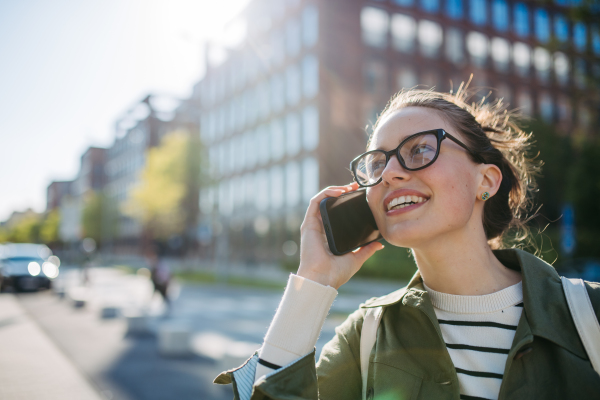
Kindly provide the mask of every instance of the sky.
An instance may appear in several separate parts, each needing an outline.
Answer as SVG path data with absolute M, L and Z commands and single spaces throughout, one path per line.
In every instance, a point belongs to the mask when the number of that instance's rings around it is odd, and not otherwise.
M 0 0 L 0 221 L 6 220 L 13 211 L 22 211 L 30 207 L 39 212 L 45 210 L 46 188 L 52 180 L 70 180 L 76 177 L 82 153 L 90 146 L 110 146 L 114 140 L 114 122 L 148 93 L 163 94 L 183 99 L 190 95 L 193 84 L 199 80 L 204 70 L 203 42 L 208 41 L 222 41 L 225 26 L 247 5 L 248 0 L 88 0 L 22 0 L 18 1 Z

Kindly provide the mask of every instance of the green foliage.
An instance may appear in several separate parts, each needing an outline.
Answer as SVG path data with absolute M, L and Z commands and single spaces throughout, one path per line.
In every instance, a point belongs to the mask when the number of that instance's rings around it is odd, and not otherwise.
M 60 240 L 59 232 L 60 222 L 60 214 L 57 208 L 49 212 L 44 220 L 41 224 L 40 229 L 40 238 L 42 243 L 48 244 L 55 243 Z
M 161 145 L 150 150 L 147 157 L 147 162 L 142 172 L 140 185 L 133 190 L 130 198 L 124 208 L 125 213 L 142 223 L 148 236 L 152 238 L 167 239 L 173 235 L 180 235 L 196 223 L 198 195 L 200 174 L 199 153 L 199 142 L 186 132 L 176 131 L 164 137 Z
M 21 243 L 38 243 L 40 240 L 40 228 L 42 220 L 39 214 L 29 213 L 20 218 L 12 224 L 4 229 L 1 239 L 6 242 Z
M 416 270 L 416 265 L 409 249 L 397 247 L 388 243 L 383 240 L 384 249 L 378 251 L 371 257 L 367 260 L 356 276 L 370 278 L 392 279 L 402 281 L 407 281 L 412 277 Z
M 104 212 L 104 207 L 105 197 L 99 193 L 91 191 L 85 195 L 83 209 L 82 207 L 81 221 L 83 237 L 95 239 L 96 243 L 100 243 L 102 239 L 102 231 Z
M 542 205 L 537 218 L 531 223 L 534 239 L 542 253 L 543 258 L 549 262 L 557 260 L 560 265 L 562 257 L 560 246 L 561 207 L 569 201 L 574 207 L 577 245 L 573 257 L 600 257 L 600 162 L 600 139 L 594 138 L 578 137 L 576 142 L 572 137 L 559 133 L 554 127 L 538 122 L 533 122 L 526 129 L 533 131 L 536 143 L 533 149 L 544 163 L 541 175 L 538 179 L 539 192 L 536 198 L 536 205 Z

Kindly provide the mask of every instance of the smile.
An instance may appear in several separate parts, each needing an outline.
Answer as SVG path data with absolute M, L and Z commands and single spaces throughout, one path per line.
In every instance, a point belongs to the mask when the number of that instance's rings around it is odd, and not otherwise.
M 387 204 L 387 210 L 389 211 L 395 209 L 399 209 L 415 204 L 421 203 L 426 201 L 427 199 L 422 197 L 416 196 L 401 196 L 396 198 L 395 198 Z

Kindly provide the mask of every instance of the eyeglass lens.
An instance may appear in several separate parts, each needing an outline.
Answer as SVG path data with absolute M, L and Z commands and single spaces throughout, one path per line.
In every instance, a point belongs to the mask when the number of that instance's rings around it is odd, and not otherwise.
M 402 145 L 399 150 L 399 154 L 402 160 L 399 160 L 407 170 L 413 170 L 425 167 L 432 163 L 435 158 L 437 151 L 438 143 L 436 134 L 431 133 L 425 133 L 411 138 Z M 380 179 L 387 163 L 385 151 L 374 151 L 366 154 L 357 162 L 355 171 L 356 177 L 359 183 L 365 185 L 372 185 Z

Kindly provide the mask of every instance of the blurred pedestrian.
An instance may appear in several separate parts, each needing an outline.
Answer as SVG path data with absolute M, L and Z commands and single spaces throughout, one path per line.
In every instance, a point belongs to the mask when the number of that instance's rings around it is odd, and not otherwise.
M 154 288 L 154 292 L 158 292 L 162 297 L 169 310 L 170 310 L 170 301 L 168 295 L 168 289 L 171 278 L 171 273 L 170 268 L 164 257 L 163 252 L 159 246 L 155 246 L 149 253 L 148 260 L 151 273 L 151 279 Z

